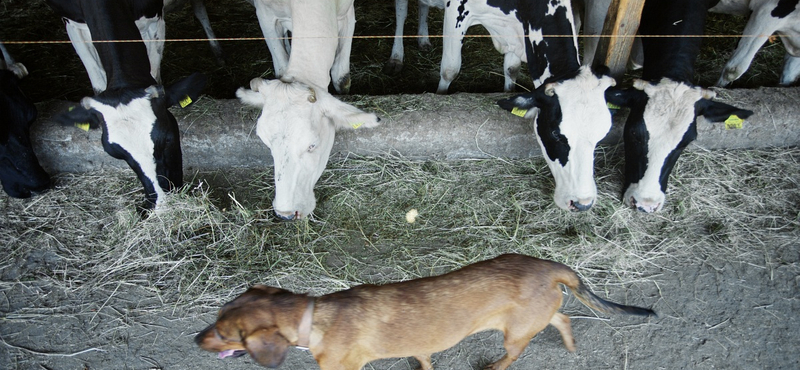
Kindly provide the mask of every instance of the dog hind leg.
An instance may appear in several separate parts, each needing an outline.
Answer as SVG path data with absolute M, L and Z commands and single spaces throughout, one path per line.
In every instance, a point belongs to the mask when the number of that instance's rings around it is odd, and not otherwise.
M 572 333 L 570 320 L 569 317 L 563 314 L 556 312 L 550 321 L 550 324 L 554 326 L 561 334 L 563 342 L 566 347 L 570 352 L 574 352 L 576 350 L 574 338 Z

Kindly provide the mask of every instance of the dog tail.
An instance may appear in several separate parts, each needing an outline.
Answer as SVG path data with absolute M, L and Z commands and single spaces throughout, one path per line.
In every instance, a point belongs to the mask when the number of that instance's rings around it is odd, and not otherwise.
M 561 282 L 568 287 L 579 300 L 585 305 L 593 309 L 609 314 L 614 313 L 621 314 L 647 316 L 656 316 L 656 313 L 650 309 L 634 306 L 621 305 L 613 302 L 607 301 L 594 294 L 571 269 L 568 268 L 570 277 Z

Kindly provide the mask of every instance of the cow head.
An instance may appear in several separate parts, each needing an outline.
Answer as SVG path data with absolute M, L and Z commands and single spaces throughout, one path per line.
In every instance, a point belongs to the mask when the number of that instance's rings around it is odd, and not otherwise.
M 0 69 L 0 180 L 6 193 L 10 196 L 18 198 L 28 198 L 33 194 L 46 190 L 50 185 L 50 179 L 47 173 L 42 169 L 32 148 L 29 131 L 29 127 L 37 117 L 37 110 L 33 103 L 19 89 L 17 76 L 9 70 Z
M 696 116 L 703 116 L 711 122 L 722 122 L 734 116 L 744 119 L 752 115 L 752 111 L 737 108 L 727 104 L 712 101 L 716 93 L 692 85 L 664 78 L 657 82 L 652 83 L 641 80 L 634 81 L 634 89 L 610 89 L 607 93 L 607 98 L 610 103 L 631 108 L 624 129 L 625 163 L 625 172 L 623 201 L 627 205 L 647 213 L 658 211 L 662 208 L 666 199 L 665 195 L 669 175 L 683 149 L 697 137 Z
M 604 95 L 606 89 L 615 84 L 614 79 L 606 75 L 593 73 L 588 67 L 581 67 L 576 76 L 544 84 L 532 92 L 515 96 L 498 102 L 500 106 L 516 115 L 533 119 L 536 136 L 545 159 L 555 179 L 555 189 L 554 200 L 557 206 L 565 210 L 578 211 L 588 210 L 595 202 L 597 192 L 593 174 L 594 150 L 598 142 L 606 136 L 612 125 L 611 117 Z
M 197 99 L 207 79 L 201 74 L 194 74 L 166 88 L 159 85 L 142 88 L 107 90 L 93 97 L 87 97 L 82 100 L 80 105 L 61 117 L 62 123 L 79 125 L 87 124 L 92 128 L 103 127 L 102 139 L 104 150 L 114 158 L 125 160 L 137 175 L 145 190 L 145 198 L 144 209 L 151 209 L 163 201 L 165 192 L 182 186 L 182 156 L 179 131 L 176 119 L 167 109 L 179 103 L 183 108 Z
M 249 89 L 240 88 L 235 95 L 245 104 L 260 108 L 262 112 L 257 122 L 257 134 L 270 149 L 274 161 L 275 181 L 275 195 L 273 206 L 276 215 L 282 219 L 291 220 L 307 217 L 314 209 L 316 204 L 313 188 L 326 166 L 333 144 L 336 129 L 351 129 L 377 126 L 380 119 L 374 114 L 364 112 L 335 98 L 323 89 L 296 81 L 268 80 L 257 78 L 251 81 Z

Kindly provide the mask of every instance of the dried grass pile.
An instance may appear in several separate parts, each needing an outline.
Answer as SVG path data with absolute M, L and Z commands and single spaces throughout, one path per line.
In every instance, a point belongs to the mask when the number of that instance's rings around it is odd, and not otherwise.
M 741 151 L 694 151 L 684 154 L 673 173 L 666 208 L 657 215 L 640 214 L 624 207 L 620 201 L 621 153 L 610 151 L 598 156 L 599 204 L 588 213 L 568 214 L 551 205 L 552 180 L 543 160 L 411 161 L 388 155 L 375 158 L 339 158 L 332 160 L 317 187 L 318 206 L 314 220 L 284 224 L 271 218 L 272 172 L 229 174 L 234 192 L 217 192 L 202 179 L 210 174 L 200 174 L 162 209 L 141 220 L 133 204 L 140 198 L 138 182 L 127 171 L 58 176 L 56 189 L 29 201 L 0 197 L 0 241 L 2 290 L 10 307 L 15 306 L 12 290 L 44 286 L 85 303 L 128 289 L 140 289 L 159 298 L 155 304 L 214 309 L 252 284 L 263 283 L 320 294 L 362 283 L 383 283 L 442 273 L 469 263 L 511 251 L 565 262 L 596 285 L 626 284 L 648 278 L 647 271 L 672 261 L 715 258 L 748 262 L 767 268 L 780 262 L 780 255 L 794 249 L 800 236 L 800 149 Z M 411 208 L 420 212 L 414 223 L 408 223 L 404 217 Z

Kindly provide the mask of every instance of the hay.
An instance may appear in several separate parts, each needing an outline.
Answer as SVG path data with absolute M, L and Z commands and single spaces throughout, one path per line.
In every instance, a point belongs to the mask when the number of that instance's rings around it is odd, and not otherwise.
M 271 216 L 272 172 L 230 172 L 223 180 L 212 174 L 198 174 L 181 192 L 171 195 L 165 207 L 142 221 L 134 210 L 141 194 L 136 179 L 127 171 L 58 176 L 56 189 L 29 201 L 1 197 L 0 252 L 6 257 L 0 267 L 5 293 L 17 284 L 43 284 L 85 303 L 109 300 L 118 289 L 134 287 L 156 295 L 161 303 L 180 308 L 214 308 L 257 282 L 320 295 L 361 283 L 382 283 L 438 274 L 503 253 L 515 252 L 557 260 L 572 266 L 594 286 L 628 284 L 648 279 L 644 272 L 674 258 L 705 260 L 711 256 L 733 261 L 747 261 L 770 269 L 782 249 L 798 241 L 800 201 L 799 149 L 695 152 L 685 153 L 674 171 L 665 210 L 652 216 L 633 212 L 620 203 L 621 153 L 611 150 L 598 155 L 599 204 L 588 213 L 569 214 L 552 205 L 552 179 L 542 159 L 510 161 L 497 159 L 450 162 L 412 161 L 390 155 L 373 158 L 348 157 L 334 158 L 315 189 L 319 203 L 312 220 L 293 223 L 277 222 Z M 404 216 L 412 207 L 420 212 L 415 223 L 407 223 Z

